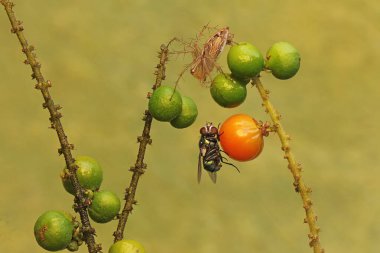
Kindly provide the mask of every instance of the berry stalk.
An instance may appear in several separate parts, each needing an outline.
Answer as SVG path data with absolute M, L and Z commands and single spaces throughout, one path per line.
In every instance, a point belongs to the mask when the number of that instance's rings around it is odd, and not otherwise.
M 310 196 L 310 194 L 312 191 L 310 187 L 306 186 L 302 178 L 301 172 L 302 170 L 301 164 L 297 163 L 293 154 L 291 151 L 289 140 L 291 140 L 289 136 L 285 131 L 280 121 L 281 116 L 280 115 L 269 100 L 269 90 L 266 90 L 262 84 L 259 77 L 252 79 L 252 84 L 256 86 L 261 97 L 263 102 L 262 104 L 266 109 L 265 111 L 269 114 L 274 124 L 274 128 L 280 139 L 282 145 L 282 149 L 285 153 L 284 157 L 288 162 L 288 167 L 291 172 L 293 176 L 294 180 L 293 184 L 296 192 L 300 194 L 306 214 L 306 219 L 305 217 L 304 222 L 308 224 L 310 233 L 308 234 L 309 240 L 310 238 L 309 244 L 313 249 L 315 253 L 323 253 L 324 249 L 321 248 L 319 234 L 320 228 L 316 225 L 317 217 L 312 208 L 312 202 Z
M 100 252 L 101 248 L 100 244 L 96 244 L 94 237 L 95 232 L 90 223 L 87 211 L 88 202 L 84 195 L 84 191 L 80 185 L 76 173 L 77 167 L 74 163 L 75 161 L 70 151 L 75 147 L 69 143 L 61 122 L 60 119 L 62 115 L 59 111 L 62 107 L 54 102 L 49 92 L 49 88 L 52 86 L 50 81 L 44 78 L 41 71 L 41 64 L 37 61 L 33 46 L 29 45 L 23 33 L 24 28 L 21 21 L 16 19 L 13 9 L 14 3 L 7 0 L 0 0 L 0 2 L 4 7 L 10 21 L 12 27 L 11 32 L 16 34 L 22 47 L 22 52 L 26 55 L 27 59 L 23 63 L 30 65 L 33 73 L 31 78 L 37 80 L 36 89 L 40 90 L 44 99 L 43 108 L 48 109 L 50 116 L 51 128 L 56 130 L 61 147 L 58 149 L 58 153 L 63 155 L 68 169 L 71 175 L 70 178 L 75 190 L 75 199 L 74 201 L 75 211 L 79 213 L 81 219 L 83 230 L 84 239 L 88 247 L 89 253 L 95 253 Z
M 133 209 L 133 205 L 137 204 L 135 197 L 136 192 L 138 183 L 140 177 L 146 170 L 147 166 L 144 162 L 144 158 L 147 145 L 152 143 L 152 140 L 150 138 L 150 131 L 153 117 L 147 109 L 144 113 L 143 121 L 145 121 L 144 127 L 141 136 L 138 136 L 137 140 L 140 144 L 139 145 L 139 149 L 135 165 L 130 168 L 130 170 L 133 174 L 129 186 L 125 191 L 125 204 L 121 213 L 119 216 L 119 220 L 117 228 L 115 232 L 113 233 L 114 237 L 114 242 L 122 240 L 124 236 L 125 227 L 129 216 Z M 168 60 L 168 56 L 169 52 L 168 47 L 175 39 L 173 39 L 166 45 L 161 45 L 160 51 L 158 56 L 159 60 L 159 64 L 156 66 L 157 70 L 155 71 L 156 79 L 154 84 L 152 88 L 153 91 L 157 89 L 161 84 L 165 77 L 166 64 Z M 149 99 L 149 92 L 148 97 Z

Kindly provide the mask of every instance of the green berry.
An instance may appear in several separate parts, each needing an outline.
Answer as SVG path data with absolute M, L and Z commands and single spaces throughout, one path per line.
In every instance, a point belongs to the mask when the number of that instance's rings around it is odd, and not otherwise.
M 233 76 L 237 78 L 242 80 L 246 80 L 256 76 L 261 72 L 264 66 L 264 60 L 262 55 L 258 49 L 253 45 L 247 42 L 243 42 L 232 46 L 229 51 L 227 56 L 227 60 L 228 66 L 231 71 Z
M 79 247 L 79 245 L 77 241 L 76 240 L 72 240 L 66 248 L 70 251 L 72 251 L 70 252 L 78 251 Z
M 70 244 L 74 227 L 72 223 L 62 212 L 58 211 L 47 211 L 40 216 L 37 220 L 34 226 L 34 235 L 37 242 L 40 246 L 46 250 L 51 251 L 56 251 L 64 249 Z
M 266 68 L 269 69 L 276 78 L 284 80 L 293 77 L 298 71 L 300 67 L 300 55 L 296 48 L 287 42 L 277 42 L 267 51 L 266 58 Z
M 169 122 L 175 118 L 181 113 L 182 107 L 182 100 L 181 96 L 179 92 L 174 90 L 172 87 L 163 85 L 156 89 L 153 93 L 149 100 L 148 108 L 151 114 L 156 120 L 161 121 Z
M 106 223 L 110 221 L 119 213 L 120 209 L 120 200 L 118 196 L 112 192 L 103 190 L 104 191 L 99 191 L 94 193 L 94 197 L 91 204 L 88 209 L 89 216 L 90 216 L 93 221 L 100 223 Z
M 78 167 L 76 174 L 79 182 L 82 187 L 89 190 L 95 191 L 99 189 L 103 179 L 103 172 L 101 167 L 97 161 L 91 157 L 87 156 L 79 156 L 75 159 L 75 163 Z M 66 166 L 61 174 L 61 177 L 63 185 L 67 192 L 74 195 L 75 194 L 73 186 L 70 179 Z
M 182 96 L 182 109 L 180 114 L 170 122 L 171 125 L 176 128 L 184 128 L 188 127 L 193 124 L 197 117 L 198 113 L 197 107 L 195 103 L 191 98 L 184 96 Z
M 109 253 L 145 253 L 145 250 L 143 246 L 138 242 L 134 240 L 127 240 L 123 239 L 113 244 L 110 248 L 108 252 Z
M 223 74 L 218 74 L 213 80 L 210 89 L 211 96 L 213 97 L 214 101 L 218 103 L 221 107 L 231 108 L 236 107 L 242 103 L 243 103 L 247 95 L 247 91 L 245 83 L 231 77 L 231 75 Z

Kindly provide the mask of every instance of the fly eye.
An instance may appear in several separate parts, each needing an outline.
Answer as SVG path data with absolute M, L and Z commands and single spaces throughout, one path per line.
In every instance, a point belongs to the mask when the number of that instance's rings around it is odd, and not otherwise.
M 218 128 L 214 126 L 212 126 L 210 130 L 210 133 L 215 135 L 218 134 Z
M 203 126 L 200 130 L 200 134 L 203 135 L 205 135 L 207 132 L 206 128 L 204 127 Z

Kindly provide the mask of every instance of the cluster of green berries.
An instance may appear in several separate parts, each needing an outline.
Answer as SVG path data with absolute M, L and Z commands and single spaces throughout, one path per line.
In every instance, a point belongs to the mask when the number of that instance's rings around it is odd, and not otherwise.
M 121 204 L 119 197 L 113 192 L 105 190 L 99 190 L 103 179 L 103 170 L 97 161 L 91 157 L 85 156 L 78 156 L 75 160 L 75 165 L 77 165 L 76 175 L 80 184 L 85 191 L 85 195 L 89 202 L 88 213 L 91 219 L 98 223 L 106 223 L 114 219 L 118 214 L 120 210 Z M 83 236 L 81 224 L 73 216 L 61 211 L 47 211 L 40 216 L 37 220 L 34 227 L 34 233 L 37 243 L 43 248 L 49 251 L 56 251 L 66 249 L 72 251 L 76 251 L 83 242 Z M 111 246 L 109 253 L 133 253 L 138 252 L 143 253 L 144 251 L 142 247 L 139 243 L 132 240 L 120 240 L 117 245 Z M 75 191 L 70 179 L 71 174 L 65 166 L 61 174 L 62 183 L 66 191 L 75 196 Z M 141 250 L 136 252 L 135 248 Z M 123 246 L 116 246 L 121 244 Z
M 264 58 L 259 50 L 252 44 L 245 42 L 241 42 L 231 47 L 227 56 L 227 61 L 231 74 L 225 74 L 221 73 L 216 76 L 213 80 L 210 90 L 211 95 L 216 102 L 223 107 L 230 108 L 235 107 L 243 103 L 247 95 L 247 91 L 246 86 L 252 78 L 256 77 L 264 70 L 270 71 L 276 78 L 284 80 L 292 77 L 298 72 L 300 65 L 300 56 L 297 50 L 290 44 L 286 42 L 277 42 L 267 51 L 265 60 Z
M 115 193 L 105 190 L 99 190 L 100 187 L 103 180 L 103 170 L 97 161 L 91 157 L 85 156 L 78 156 L 75 161 L 75 165 L 77 165 L 76 175 L 80 184 L 85 191 L 86 197 L 90 200 L 90 204 L 88 210 L 89 215 L 92 220 L 98 223 L 106 223 L 114 219 L 120 210 L 120 199 Z M 61 174 L 62 183 L 66 191 L 74 196 L 74 188 L 71 182 L 70 173 L 65 166 Z
M 232 46 L 229 50 L 227 57 L 227 61 L 231 74 L 219 73 L 213 80 L 210 89 L 211 96 L 221 107 L 232 108 L 241 104 L 245 101 L 247 94 L 247 90 L 246 86 L 252 78 L 257 77 L 262 70 L 270 71 L 276 78 L 284 80 L 292 77 L 298 72 L 300 65 L 300 56 L 296 48 L 289 43 L 285 42 L 277 42 L 267 51 L 265 59 L 259 50 L 253 45 L 247 42 L 242 42 Z M 184 128 L 190 126 L 195 120 L 198 113 L 196 105 L 191 98 L 183 97 L 170 86 L 161 86 L 154 91 L 149 101 L 149 110 L 151 114 L 156 120 L 170 122 L 173 127 L 180 128 Z
M 197 117 L 198 113 L 197 107 L 194 101 L 189 97 L 183 96 L 176 90 L 169 86 L 163 85 L 155 90 L 151 96 L 149 100 L 148 108 L 151 114 L 156 120 L 165 122 L 169 122 L 173 127 L 181 129 L 188 127 L 193 124 Z

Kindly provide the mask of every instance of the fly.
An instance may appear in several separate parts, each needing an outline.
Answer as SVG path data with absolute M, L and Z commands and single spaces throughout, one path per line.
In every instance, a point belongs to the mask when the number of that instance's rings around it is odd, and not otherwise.
M 222 163 L 227 164 L 232 166 L 240 172 L 236 166 L 231 163 L 226 162 L 227 159 L 221 155 L 222 151 L 219 146 L 219 135 L 220 137 L 219 129 L 211 123 L 206 123 L 206 125 L 200 129 L 201 136 L 199 142 L 198 172 L 198 183 L 200 182 L 201 178 L 202 171 L 202 167 L 209 173 L 210 177 L 215 184 L 218 177 L 216 173 L 222 168 Z

